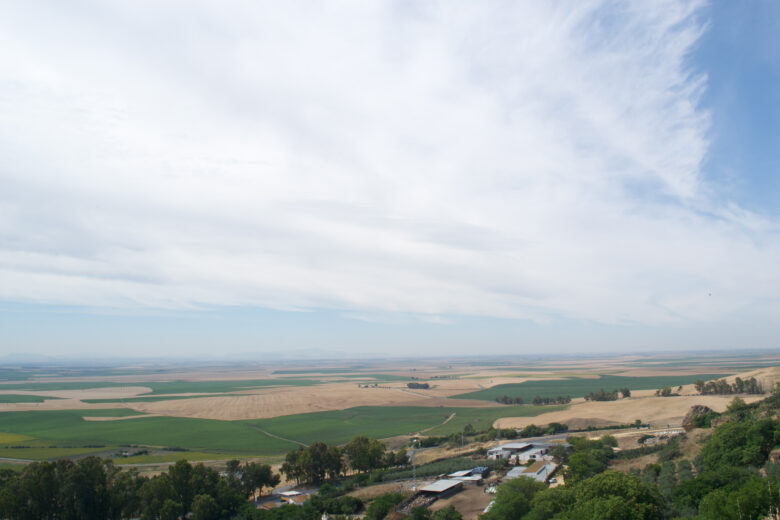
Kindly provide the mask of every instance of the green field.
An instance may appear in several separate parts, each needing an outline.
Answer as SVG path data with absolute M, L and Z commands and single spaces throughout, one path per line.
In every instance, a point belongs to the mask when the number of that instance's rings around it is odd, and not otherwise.
M 128 408 L 113 408 L 109 409 L 91 409 L 73 410 L 83 417 L 123 417 L 145 415 L 145 413 L 136 411 Z
M 0 403 L 40 403 L 48 399 L 58 399 L 60 398 L 45 396 L 26 395 L 20 394 L 0 394 Z
M 72 377 L 103 377 L 123 375 L 136 375 L 134 376 L 157 374 L 162 374 L 171 372 L 172 368 L 130 368 L 59 366 L 33 366 L 21 368 L 14 368 L 4 367 L 0 368 L 0 381 L 22 381 L 29 380 L 33 378 Z M 180 369 L 183 367 L 176 367 Z
M 80 456 L 104 452 L 111 448 L 99 447 L 64 447 L 51 444 L 50 441 L 39 441 L 28 441 L 14 445 L 0 445 L 0 457 L 12 459 L 35 460 L 51 459 Z
M 110 403 L 117 404 L 123 403 L 146 402 L 169 401 L 174 400 L 191 399 L 211 397 L 234 396 L 237 394 L 216 393 L 216 394 L 191 395 L 183 396 L 172 396 L 162 395 L 147 397 L 114 398 L 92 399 L 81 399 L 81 402 L 93 404 L 106 404 Z
M 518 416 L 534 416 L 543 413 L 562 409 L 566 406 L 515 406 L 483 408 L 425 407 L 373 407 L 369 406 L 337 411 L 319 412 L 248 421 L 247 422 L 273 434 L 308 444 L 318 441 L 334 444 L 346 443 L 356 435 L 365 435 L 376 438 L 384 438 L 398 435 L 411 434 L 430 428 L 425 435 L 446 435 L 460 431 L 470 422 L 477 430 L 489 428 L 494 420 L 501 417 Z M 454 412 L 455 416 L 445 424 L 441 424 Z
M 20 381 L 27 380 L 34 374 L 27 370 L 16 369 L 0 368 L 0 381 Z
M 113 456 L 111 457 L 115 464 L 121 465 L 126 464 L 150 464 L 174 462 L 184 459 L 190 462 L 221 460 L 225 460 L 226 456 L 220 453 L 206 452 L 186 451 L 161 454 L 142 455 L 127 457 L 121 457 Z M 258 458 L 257 454 L 230 453 L 228 457 L 239 459 Z M 278 460 L 278 457 L 273 457 L 270 461 Z
M 144 382 L 146 381 L 120 383 L 107 381 L 77 382 L 35 382 L 14 384 L 0 383 L 0 390 L 29 390 L 33 391 L 74 390 L 114 387 L 130 387 L 141 386 L 148 387 L 152 391 L 142 395 L 149 396 L 163 394 L 190 393 L 221 393 L 232 392 L 256 388 L 263 388 L 277 386 L 311 386 L 322 382 L 309 379 L 259 379 L 257 380 L 188 381 Z
M 234 452 L 264 454 L 280 454 L 295 448 L 295 444 L 269 437 L 247 424 L 237 422 L 169 417 L 154 417 L 115 421 L 84 421 L 80 410 L 69 411 L 21 412 L 7 412 L 0 414 L 0 431 L 23 434 L 59 447 L 65 446 L 80 447 L 95 445 L 115 446 L 131 444 L 165 447 L 181 447 L 187 449 L 230 453 Z
M 369 368 L 365 365 L 355 365 L 357 366 L 334 368 L 308 369 L 282 369 L 273 371 L 272 374 L 335 374 L 350 373 L 355 370 Z
M 505 406 L 485 408 L 450 408 L 455 415 L 453 419 L 442 425 L 433 428 L 425 432 L 426 435 L 435 436 L 448 435 L 461 432 L 467 424 L 472 424 L 477 432 L 490 428 L 495 420 L 504 417 L 533 417 L 541 414 L 566 409 L 569 405 L 533 406 L 528 404 L 521 406 Z
M 536 396 L 547 397 L 568 396 L 573 398 L 582 397 L 592 392 L 596 392 L 602 388 L 607 391 L 623 388 L 628 388 L 632 390 L 644 390 L 661 388 L 665 386 L 676 386 L 693 383 L 696 379 L 709 380 L 723 377 L 729 374 L 703 374 L 699 375 L 635 377 L 604 375 L 597 379 L 573 378 L 558 380 L 542 380 L 500 385 L 478 391 L 452 396 L 454 398 L 493 401 L 499 396 L 521 397 L 528 403 Z
M 391 374 L 339 374 L 338 377 L 344 378 L 345 382 L 347 381 L 351 382 L 351 380 L 362 380 L 385 381 L 411 381 L 411 378 L 407 376 L 402 376 Z
M 270 433 L 308 444 L 319 441 L 331 444 L 339 444 L 347 442 L 356 435 L 365 435 L 376 438 L 380 438 L 416 432 L 443 422 L 451 412 L 449 408 L 399 407 L 369 407 L 350 408 L 346 410 L 319 412 L 278 417 L 274 418 L 245 421 Z
M 341 411 L 319 412 L 248 421 L 224 421 L 167 417 L 141 417 L 136 419 L 113 421 L 84 421 L 83 416 L 123 417 L 138 414 L 126 409 L 11 412 L 0 413 L 0 433 L 25 435 L 32 439 L 0 443 L 0 457 L 31 459 L 60 457 L 99 451 L 109 451 L 123 445 L 137 445 L 159 447 L 178 447 L 200 453 L 211 453 L 210 458 L 223 458 L 240 455 L 281 455 L 299 446 L 295 443 L 268 436 L 262 430 L 277 436 L 307 444 L 318 441 L 342 445 L 358 434 L 381 438 L 414 433 L 427 428 L 433 428 L 426 434 L 443 435 L 460 431 L 469 422 L 479 429 L 487 428 L 496 418 L 504 416 L 530 416 L 563 408 L 558 406 L 539 407 L 529 406 L 484 408 L 374 407 L 359 407 Z M 454 419 L 442 424 L 454 412 Z M 167 457 L 176 460 L 176 454 Z M 188 451 L 180 456 L 186 458 Z

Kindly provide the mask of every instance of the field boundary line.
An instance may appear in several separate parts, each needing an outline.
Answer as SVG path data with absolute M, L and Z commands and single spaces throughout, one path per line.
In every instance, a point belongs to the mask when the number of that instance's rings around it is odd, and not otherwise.
M 402 392 L 411 394 L 419 396 L 426 398 L 431 399 L 435 398 L 435 396 L 425 394 L 402 388 L 394 388 L 392 389 L 398 390 Z
M 299 441 L 283 437 L 273 434 L 258 427 L 250 424 L 251 427 L 264 434 L 270 437 L 280 440 L 297 444 L 303 447 L 308 447 L 309 445 Z
M 450 421 L 457 415 L 454 411 L 453 413 L 448 416 L 442 423 L 429 427 L 419 431 L 418 434 L 421 434 L 431 430 L 438 427 L 442 426 L 446 424 Z

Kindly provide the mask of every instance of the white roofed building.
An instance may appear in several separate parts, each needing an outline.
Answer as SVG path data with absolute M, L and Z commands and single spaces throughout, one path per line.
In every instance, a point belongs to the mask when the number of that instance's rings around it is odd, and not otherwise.
M 522 442 L 511 442 L 513 443 L 508 443 L 489 449 L 487 453 L 487 457 L 492 460 L 505 459 L 509 459 L 509 458 L 531 448 L 533 444 Z

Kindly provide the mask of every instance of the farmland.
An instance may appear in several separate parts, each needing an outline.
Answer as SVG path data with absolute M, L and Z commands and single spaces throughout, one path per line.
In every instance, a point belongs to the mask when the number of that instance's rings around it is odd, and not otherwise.
M 200 393 L 222 393 L 269 387 L 286 386 L 308 386 L 318 384 L 320 381 L 309 379 L 291 379 L 279 378 L 277 379 L 248 380 L 202 381 L 138 382 L 138 384 L 148 387 L 151 391 L 144 394 L 149 396 L 165 394 Z M 67 382 L 34 382 L 16 384 L 0 385 L 0 390 L 7 389 L 37 391 L 78 390 L 106 387 L 121 387 L 128 386 L 125 382 L 99 381 Z
M 534 416 L 546 412 L 561 410 L 563 406 L 538 407 L 534 406 L 519 406 L 503 408 L 442 408 L 412 407 L 361 407 L 338 411 L 302 414 L 248 422 L 270 433 L 299 441 L 306 444 L 318 441 L 334 444 L 344 443 L 357 434 L 378 438 L 415 433 L 425 429 L 427 435 L 446 435 L 461 431 L 466 424 L 472 424 L 477 429 L 488 429 L 496 419 L 502 416 Z
M 95 446 L 106 447 L 126 445 L 144 445 L 160 447 L 179 447 L 187 449 L 227 452 L 255 453 L 264 455 L 283 453 L 293 448 L 294 444 L 269 437 L 247 424 L 236 422 L 170 417 L 143 417 L 131 420 L 109 421 L 85 421 L 77 411 L 50 411 L 44 412 L 10 412 L 3 415 L 2 429 L 8 432 L 23 434 L 57 447 L 84 447 Z
M 357 434 L 380 438 L 413 433 L 432 427 L 431 434 L 443 435 L 459 431 L 469 422 L 487 428 L 498 417 L 507 413 L 502 409 L 437 408 L 415 407 L 360 407 L 345 410 L 293 415 L 254 421 L 221 421 L 167 417 L 143 417 L 114 421 L 85 421 L 80 411 L 6 413 L 1 427 L 4 431 L 23 435 L 19 441 L 0 443 L 0 457 L 43 458 L 104 450 L 108 448 L 131 444 L 209 451 L 223 455 L 233 453 L 264 455 L 280 455 L 300 445 L 320 441 L 332 444 L 343 444 Z M 511 414 L 526 416 L 563 408 L 559 407 L 512 407 Z M 123 410 L 111 409 L 89 414 L 98 417 L 134 417 Z M 453 419 L 442 425 L 454 413 Z M 91 450 L 96 445 L 103 450 Z
M 481 432 L 499 424 L 503 427 L 562 422 L 580 427 L 638 419 L 664 424 L 676 424 L 690 405 L 701 403 L 720 410 L 728 404 L 728 396 L 697 396 L 689 383 L 734 374 L 726 365 L 762 366 L 778 360 L 758 356 L 741 360 L 711 356 L 691 356 L 674 361 L 675 357 L 512 361 L 365 361 L 361 365 L 329 363 L 321 367 L 309 365 L 270 367 L 193 366 L 181 367 L 108 367 L 0 368 L 0 457 L 18 460 L 52 459 L 96 453 L 124 463 L 152 464 L 184 458 L 203 460 L 255 457 L 278 461 L 287 451 L 318 441 L 342 445 L 358 434 L 385 439 L 414 434 L 442 436 L 460 433 L 468 425 Z M 544 397 L 570 396 L 575 399 L 593 391 L 626 387 L 638 393 L 630 399 L 617 402 L 587 403 L 577 400 L 566 406 L 498 405 L 494 397 L 506 395 L 530 401 L 537 395 Z M 652 396 L 654 388 L 687 385 L 681 397 L 665 399 Z M 780 377 L 772 368 L 761 368 L 753 373 L 768 385 Z M 428 383 L 428 387 L 407 388 L 409 382 Z M 117 457 L 121 449 L 132 453 Z
M 526 402 L 530 402 L 536 396 L 553 398 L 559 396 L 582 397 L 592 392 L 597 392 L 600 388 L 609 391 L 626 387 L 630 390 L 645 390 L 662 388 L 666 386 L 674 386 L 690 384 L 697 379 L 708 380 L 722 377 L 728 374 L 716 373 L 718 374 L 707 374 L 668 376 L 631 377 L 608 375 L 602 375 L 597 378 L 570 378 L 558 380 L 547 380 L 529 381 L 513 384 L 503 384 L 479 391 L 456 395 L 451 397 L 461 399 L 471 399 L 492 401 L 501 396 L 520 397 Z
M 0 394 L 0 403 L 40 403 L 48 399 L 57 399 L 54 397 L 48 397 L 32 395 L 8 394 Z

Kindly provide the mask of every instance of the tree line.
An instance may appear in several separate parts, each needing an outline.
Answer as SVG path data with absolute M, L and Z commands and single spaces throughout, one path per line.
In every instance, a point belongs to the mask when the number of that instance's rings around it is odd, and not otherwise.
M 606 391 L 602 388 L 595 392 L 591 392 L 583 397 L 588 401 L 615 401 L 621 396 L 624 398 L 630 397 L 632 392 L 627 388 L 623 388 L 619 390 L 615 389 L 611 391 Z
M 141 476 L 135 469 L 122 471 L 109 460 L 91 456 L 75 461 L 65 459 L 52 462 L 33 462 L 18 473 L 8 470 L 0 470 L 0 518 L 12 520 L 91 520 L 137 518 L 144 520 L 174 520 L 187 515 L 193 520 L 216 520 L 235 517 L 245 504 L 247 496 L 278 484 L 280 478 L 272 472 L 270 466 L 254 463 L 242 464 L 232 460 L 225 475 L 201 464 L 192 465 L 185 461 L 180 461 L 170 467 L 168 471 L 152 477 Z
M 385 446 L 377 440 L 362 436 L 357 436 L 342 448 L 337 446 L 329 446 L 321 442 L 316 442 L 309 446 L 288 452 L 280 470 L 288 479 L 298 482 L 310 482 L 317 483 L 322 482 L 327 478 L 336 479 L 350 471 L 357 472 L 363 472 L 397 466 L 402 466 L 408 464 L 408 459 L 405 449 L 398 452 L 386 451 Z
M 571 396 L 543 397 L 537 395 L 532 399 L 530 404 L 537 405 L 537 406 L 542 405 L 567 404 L 571 402 Z M 509 404 L 522 405 L 526 403 L 522 397 L 513 397 L 505 395 L 495 397 L 496 402 L 503 404 Z
M 699 379 L 694 382 L 694 387 L 701 395 L 715 394 L 720 395 L 739 394 L 743 393 L 750 394 L 763 394 L 764 390 L 763 385 L 753 377 L 746 380 L 736 377 L 734 383 L 730 384 L 723 379 L 721 379 L 705 382 Z
M 257 513 L 247 499 L 279 484 L 280 476 L 272 471 L 270 466 L 253 462 L 244 464 L 237 460 L 228 461 L 226 472 L 220 473 L 212 468 L 182 460 L 169 467 L 167 471 L 153 477 L 141 476 L 134 468 L 123 472 L 108 459 L 91 456 L 75 461 L 64 459 L 53 462 L 33 462 L 20 471 L 0 470 L 0 518 L 11 520 L 109 520 L 131 518 L 146 520 L 174 520 L 186 517 L 192 520 L 216 520 L 230 518 L 277 518 L 278 513 Z M 408 460 L 405 450 L 397 452 L 387 451 L 381 441 L 358 435 L 343 447 L 329 446 L 320 442 L 288 453 L 281 470 L 288 478 L 300 482 L 322 483 L 326 478 L 338 478 L 349 472 L 367 472 L 375 469 L 406 465 Z M 317 518 L 324 512 L 343 514 L 354 513 L 363 506 L 349 497 L 326 497 L 313 500 L 314 509 L 309 508 L 311 518 Z
M 409 382 L 411 383 L 407 383 L 407 387 L 411 389 L 429 389 L 430 387 L 429 383 L 425 383 Z

